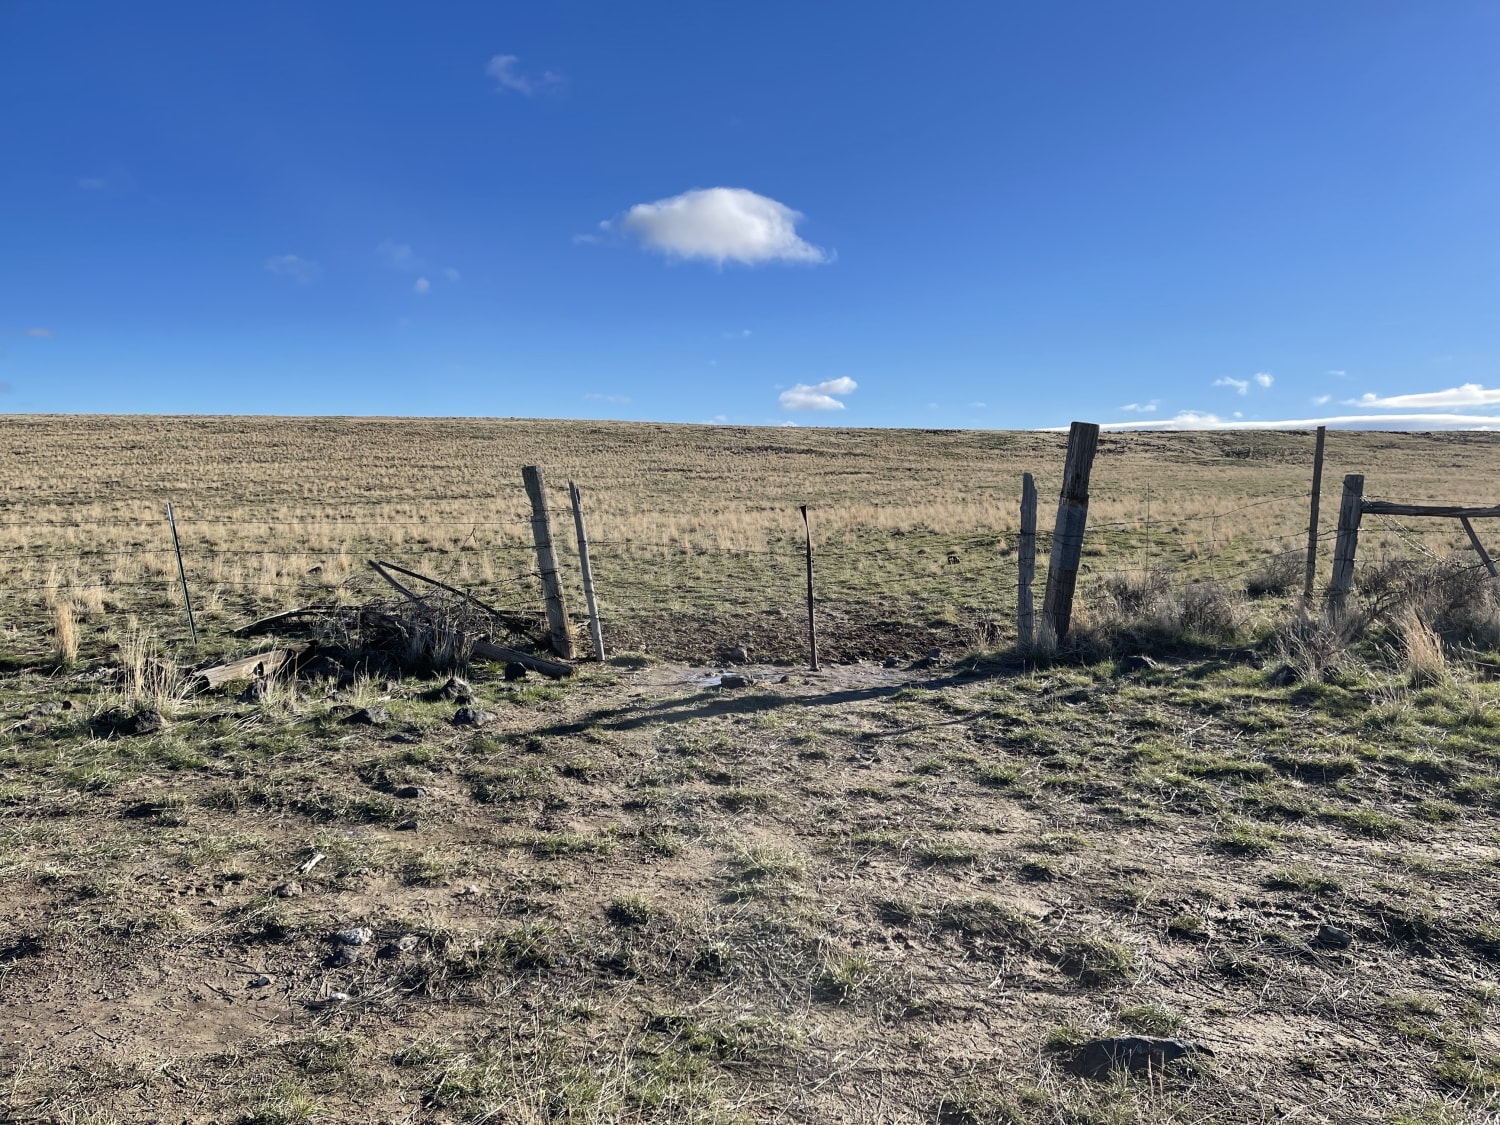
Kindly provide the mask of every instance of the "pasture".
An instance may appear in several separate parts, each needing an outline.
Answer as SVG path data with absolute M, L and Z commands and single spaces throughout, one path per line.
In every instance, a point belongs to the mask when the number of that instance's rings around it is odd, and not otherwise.
M 1313 439 L 1298 433 L 1105 434 L 1095 467 L 1075 646 L 1048 661 L 1015 657 L 1015 539 L 1021 472 L 1036 474 L 1045 530 L 1058 494 L 1065 434 L 771 429 L 510 420 L 5 418 L 0 508 L 0 1116 L 15 1121 L 627 1122 L 1242 1123 L 1282 1120 L 1440 1125 L 1485 1120 L 1500 1106 L 1500 930 L 1494 919 L 1500 844 L 1500 616 L 1464 534 L 1452 521 L 1368 520 L 1350 619 L 1330 625 L 1297 604 Z M 389 594 L 365 560 L 390 559 L 541 622 L 521 465 L 546 468 L 571 609 L 582 609 L 564 484 L 583 487 L 610 658 L 555 682 L 476 662 L 465 671 L 481 722 L 459 726 L 447 672 L 288 679 L 252 693 L 188 691 L 189 667 L 273 643 L 234 637 L 233 626 L 300 603 L 354 604 Z M 1367 498 L 1492 503 L 1500 450 L 1495 434 L 1330 434 L 1322 526 L 1331 531 L 1343 473 L 1365 473 Z M 1079 1071 L 1081 1044 L 1120 1033 L 1170 1037 L 1204 1050 L 1144 1073 Z M 806 669 L 801 504 L 811 508 L 824 668 Z M 173 502 L 202 642 L 190 647 L 164 504 Z M 715 684 L 734 648 L 745 688 Z

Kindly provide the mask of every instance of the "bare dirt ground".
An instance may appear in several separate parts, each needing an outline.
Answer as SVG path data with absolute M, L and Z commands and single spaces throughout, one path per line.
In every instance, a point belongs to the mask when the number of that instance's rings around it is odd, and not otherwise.
M 623 661 L 561 685 L 475 676 L 479 702 L 497 717 L 478 732 L 452 727 L 453 704 L 425 698 L 437 684 L 398 682 L 241 705 L 213 696 L 186 703 L 164 732 L 102 740 L 87 731 L 98 685 L 34 672 L 11 673 L 0 844 L 6 873 L 0 955 L 5 1113 L 15 1121 L 1378 1121 L 1481 1121 L 1497 1080 L 1493 690 L 1386 693 L 1371 685 L 1272 688 L 1254 665 L 1203 659 L 1120 677 L 1113 668 L 748 668 L 763 681 L 739 690 L 713 686 L 719 668 Z M 1175 1036 L 1213 1051 L 1148 1077 L 1080 1078 L 1066 1068 L 1079 1041 L 1129 1029 Z M 373 727 L 342 722 L 358 705 L 390 712 Z M 1348 933 L 1347 949 L 1318 940 L 1324 923 Z M 368 944 L 340 947 L 334 934 L 364 928 Z M 25 719 L 41 703 L 75 705 Z

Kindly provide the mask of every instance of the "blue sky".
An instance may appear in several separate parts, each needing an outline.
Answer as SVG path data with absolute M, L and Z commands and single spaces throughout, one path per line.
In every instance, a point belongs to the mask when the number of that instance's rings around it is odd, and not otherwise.
M 1082 418 L 1108 423 L 1202 425 L 1338 418 L 1401 426 L 1500 424 L 1500 4 L 1271 0 L 1235 3 L 781 4 L 0 3 L 0 411 L 488 415 L 855 425 L 1042 427 Z

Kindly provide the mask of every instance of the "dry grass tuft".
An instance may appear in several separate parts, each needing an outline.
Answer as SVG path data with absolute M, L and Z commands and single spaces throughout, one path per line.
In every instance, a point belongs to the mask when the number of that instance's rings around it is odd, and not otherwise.
M 72 603 L 64 601 L 58 601 L 53 608 L 52 654 L 59 664 L 70 665 L 77 661 L 78 655 L 78 638 Z

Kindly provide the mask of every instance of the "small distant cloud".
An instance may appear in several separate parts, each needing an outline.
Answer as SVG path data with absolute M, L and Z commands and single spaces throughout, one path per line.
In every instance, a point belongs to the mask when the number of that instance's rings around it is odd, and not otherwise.
M 1342 378 L 1347 377 L 1347 371 L 1340 369 L 1331 369 L 1326 372 L 1326 374 L 1333 377 Z
M 835 396 L 846 396 L 858 389 L 855 380 L 846 376 L 827 381 L 814 385 L 798 384 L 780 394 L 779 399 L 781 407 L 786 410 L 845 410 L 845 403 Z
M 269 258 L 265 264 L 266 269 L 275 274 L 292 278 L 300 284 L 311 283 L 321 272 L 321 267 L 317 262 L 303 258 L 295 254 L 288 254 Z
M 529 97 L 539 92 L 555 91 L 565 82 L 563 78 L 549 70 L 543 70 L 540 75 L 528 75 L 521 72 L 519 56 L 508 54 L 492 56 L 484 73 L 495 81 L 497 91 L 512 91 Z
M 37 338 L 53 338 L 54 334 L 52 330 L 42 327 L 34 327 L 26 330 L 26 336 Z
M 1484 405 L 1500 403 L 1500 388 L 1488 388 L 1476 383 L 1468 383 L 1460 386 L 1437 391 L 1383 397 L 1368 393 L 1355 400 L 1349 400 L 1350 404 L 1368 408 L 1393 409 L 1420 409 L 1438 407 L 1455 407 Z
M 701 424 L 714 425 L 722 425 L 728 423 L 727 415 L 719 414 L 707 419 Z
M 103 191 L 107 186 L 107 181 L 101 177 L 83 177 L 76 182 L 79 189 L 87 191 Z
M 418 277 L 413 285 L 413 291 L 419 294 L 424 294 L 428 292 L 431 286 L 430 280 L 425 277 Z
M 793 421 L 787 420 L 783 420 L 776 424 L 782 428 L 796 428 L 800 425 Z
M 1217 379 L 1211 384 L 1215 387 L 1221 387 L 1232 388 L 1239 394 L 1243 396 L 1248 393 L 1249 381 L 1225 376 Z
M 1118 409 L 1124 412 L 1141 413 L 1154 413 L 1158 408 L 1159 404 L 1159 400 L 1151 400 L 1150 402 L 1144 403 L 1135 403 L 1127 404 Z
M 388 267 L 410 271 L 418 271 L 423 268 L 423 264 L 410 245 L 387 239 L 377 245 L 375 252 Z
M 608 394 L 592 392 L 584 395 L 586 400 L 607 402 L 613 404 L 627 404 L 632 401 L 628 396 L 616 394 Z
M 451 267 L 443 269 L 443 276 L 451 283 L 458 283 L 461 279 L 460 271 Z
M 986 409 L 988 404 L 978 401 L 968 403 L 969 408 L 976 409 Z
M 616 221 L 600 224 L 604 232 L 619 230 L 638 239 L 643 247 L 674 259 L 710 261 L 722 267 L 727 261 L 750 265 L 772 262 L 826 263 L 833 259 L 828 252 L 801 239 L 795 227 L 803 215 L 778 201 L 743 188 L 718 187 L 690 191 L 657 201 L 635 205 Z
M 1328 394 L 1317 396 L 1311 400 L 1314 405 L 1323 405 L 1331 401 L 1332 396 Z
M 1273 375 L 1268 372 L 1259 372 L 1253 375 L 1254 382 L 1263 388 L 1267 388 L 1271 387 L 1274 381 Z
M 1104 424 L 1101 429 L 1109 431 L 1140 430 L 1275 430 L 1290 429 L 1311 430 L 1321 425 L 1340 429 L 1402 431 L 1489 430 L 1500 428 L 1500 416 L 1488 416 L 1445 413 L 1367 414 L 1280 420 L 1244 420 L 1236 413 L 1232 418 L 1224 418 L 1209 412 L 1187 410 L 1169 419 Z
M 730 340 L 746 339 L 752 336 L 752 331 L 747 328 L 736 331 L 731 331 L 723 333 L 724 338 Z

